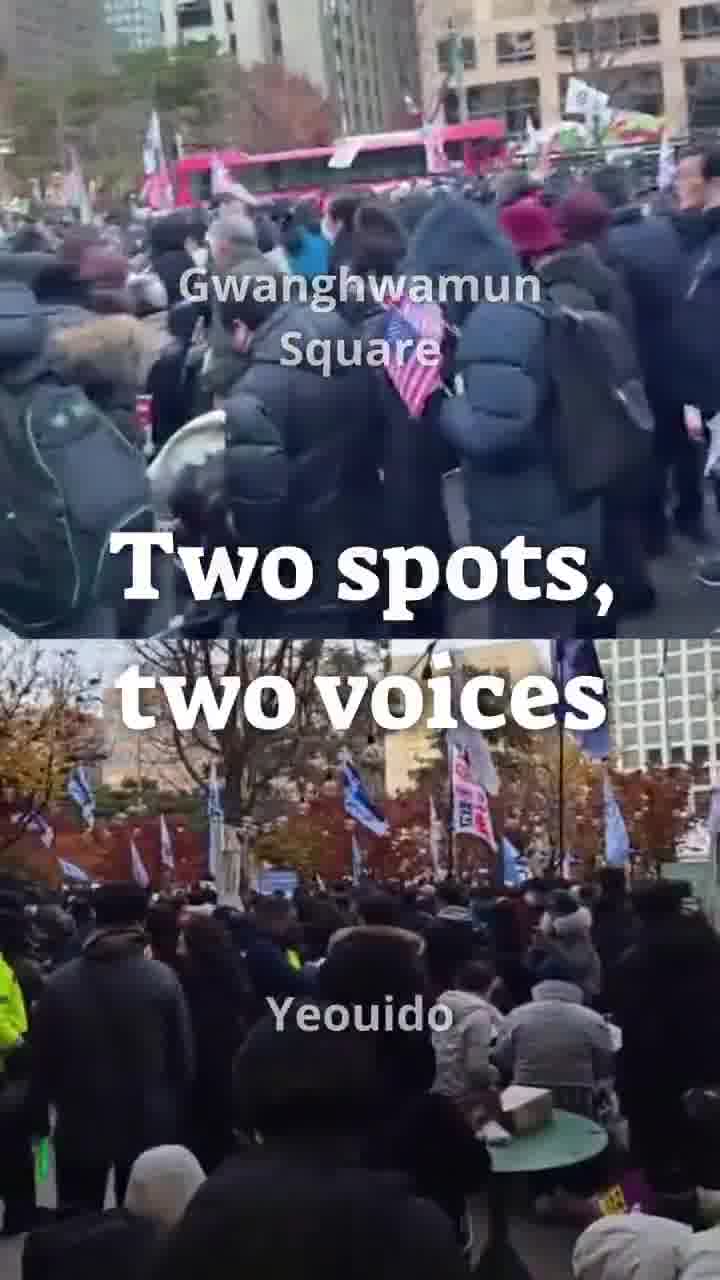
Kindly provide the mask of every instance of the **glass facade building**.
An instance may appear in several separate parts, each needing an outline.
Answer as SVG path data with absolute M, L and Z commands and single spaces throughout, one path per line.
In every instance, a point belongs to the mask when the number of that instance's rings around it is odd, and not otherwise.
M 161 0 L 104 0 L 104 7 L 106 22 L 112 33 L 116 48 L 123 50 L 141 50 L 160 46 L 162 42 L 161 15 Z

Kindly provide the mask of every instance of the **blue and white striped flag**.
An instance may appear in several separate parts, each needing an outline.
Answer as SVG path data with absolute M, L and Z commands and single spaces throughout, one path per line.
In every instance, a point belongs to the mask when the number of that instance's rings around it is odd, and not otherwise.
M 209 781 L 207 788 L 207 810 L 209 834 L 208 861 L 209 872 L 216 881 L 224 848 L 224 812 L 222 790 L 217 778 L 216 764 L 214 759 L 210 767 Z
M 164 815 L 160 816 L 160 836 L 161 840 L 160 851 L 161 862 L 164 867 L 169 870 L 174 871 L 175 865 L 174 844 Z
M 71 862 L 58 857 L 58 863 L 61 869 L 64 879 L 69 881 L 72 880 L 80 882 L 90 882 L 90 877 L 82 868 Z
M 374 805 L 361 778 L 352 764 L 347 760 L 342 767 L 342 775 L 344 795 L 344 805 L 347 815 L 375 834 L 381 836 L 387 835 L 389 829 L 389 825 L 383 815 Z
M 131 863 L 133 880 L 143 889 L 148 889 L 150 882 L 150 877 L 133 837 L 130 844 Z
M 609 866 L 622 867 L 628 864 L 630 856 L 630 841 L 623 815 L 618 804 L 610 779 L 606 773 L 604 780 L 605 832 L 605 843 L 606 861 Z
M 93 829 L 95 818 L 95 798 L 87 772 L 84 766 L 77 766 L 71 773 L 68 780 L 67 789 L 68 795 L 78 807 L 89 828 Z
M 55 831 L 42 814 L 36 812 L 29 814 L 16 813 L 12 818 L 13 823 L 23 825 L 26 831 L 39 835 L 44 846 L 48 849 L 52 848 L 55 838 Z

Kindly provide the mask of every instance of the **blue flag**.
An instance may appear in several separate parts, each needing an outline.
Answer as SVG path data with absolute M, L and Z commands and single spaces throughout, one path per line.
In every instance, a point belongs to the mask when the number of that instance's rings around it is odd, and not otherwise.
M 516 887 L 522 884 L 528 877 L 522 856 L 512 843 L 507 838 L 503 838 L 503 855 L 504 885 L 510 887 Z
M 614 792 L 610 779 L 606 773 L 604 780 L 605 834 L 605 841 L 606 861 L 609 866 L 623 867 L 628 863 L 630 856 L 630 842 L 625 822 Z
M 345 811 L 348 816 L 377 835 L 383 836 L 387 834 L 390 828 L 384 817 L 374 805 L 361 778 L 352 764 L 347 762 L 342 765 L 342 773 Z
M 58 862 L 64 877 L 67 881 L 74 880 L 80 882 L 90 882 L 90 877 L 86 872 L 75 864 L 62 858 L 58 858 Z
M 563 689 L 570 681 L 579 677 L 594 677 L 604 679 L 594 642 L 587 640 L 565 640 L 554 642 L 554 657 L 555 679 L 562 696 Z M 606 716 L 605 723 L 597 729 L 586 731 L 575 731 L 575 736 L 581 748 L 595 759 L 607 759 L 610 753 L 609 723 Z M 558 713 L 563 724 L 569 708 L 561 701 Z M 605 687 L 604 699 L 607 713 L 607 687 Z
M 77 806 L 89 827 L 94 826 L 95 810 L 95 799 L 86 769 L 82 766 L 77 766 L 70 774 L 67 787 L 68 794 Z

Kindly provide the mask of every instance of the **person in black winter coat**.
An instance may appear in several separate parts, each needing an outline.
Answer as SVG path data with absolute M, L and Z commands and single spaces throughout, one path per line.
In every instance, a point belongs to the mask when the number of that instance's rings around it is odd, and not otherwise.
M 305 1161 L 282 1152 L 260 1150 L 250 1159 L 229 1163 L 202 1188 L 169 1241 L 153 1280 L 194 1280 L 201 1274 L 212 1280 L 267 1280 L 268 1276 L 288 1275 L 295 1280 L 334 1280 L 341 1274 L 349 1280 L 363 1280 L 370 1274 L 377 1280 L 460 1280 L 467 1271 L 447 1221 L 436 1207 L 415 1197 L 403 1179 L 331 1162 Z
M 484 1186 L 488 1165 L 485 1151 L 481 1152 L 470 1128 L 448 1099 L 431 1092 L 436 1073 L 435 1054 L 427 1021 L 419 1030 L 393 1029 L 372 1031 L 385 1099 L 377 1111 L 383 1122 L 370 1130 L 367 1159 L 376 1166 L 409 1171 L 418 1192 L 442 1206 L 461 1232 L 466 1197 Z M 396 1018 L 401 1007 L 417 1005 L 426 1015 L 432 1002 L 423 961 L 424 943 L 420 936 L 392 927 L 368 926 L 343 930 L 331 941 L 328 957 L 318 976 L 318 997 L 350 1009 L 360 1009 L 368 1019 L 373 1009 L 384 1010 L 389 997 Z
M 583 310 L 597 310 L 612 316 L 622 328 L 629 343 L 635 344 L 635 325 L 632 301 L 620 274 L 604 261 L 597 247 L 604 244 L 611 221 L 611 213 L 607 202 L 589 186 L 576 186 L 555 208 L 554 217 L 565 242 L 560 247 L 533 265 L 548 297 L 556 305 Z M 656 604 L 656 593 L 650 578 L 646 550 L 648 505 L 651 491 L 646 468 L 640 471 L 604 497 L 604 578 L 611 583 L 615 597 L 614 610 L 619 614 L 650 612 Z
M 635 906 L 643 925 L 643 934 L 615 970 L 610 992 L 610 1007 L 624 1037 L 618 1060 L 616 1083 L 623 1111 L 629 1122 L 633 1158 L 646 1172 L 651 1185 L 661 1190 L 718 1185 L 719 1166 L 716 1151 L 702 1147 L 691 1127 L 682 1102 L 684 1093 L 694 1087 L 716 1087 L 720 1078 L 720 1005 L 717 994 L 720 983 L 720 940 L 702 916 L 685 916 L 681 908 L 682 885 L 661 883 L 635 895 Z
M 461 459 L 471 543 L 487 547 L 497 554 L 520 534 L 546 554 L 554 547 L 571 545 L 587 549 L 590 561 L 597 558 L 601 548 L 601 509 L 599 501 L 578 510 L 558 484 L 549 463 L 546 441 L 550 403 L 549 375 L 545 354 L 545 323 L 541 313 L 524 304 L 516 280 L 523 273 L 512 248 L 482 212 L 467 201 L 450 198 L 439 203 L 419 227 L 409 251 L 407 269 L 432 278 L 477 276 L 484 297 L 510 296 L 510 301 L 472 303 L 466 291 L 447 308 L 449 322 L 462 328 L 454 358 L 455 386 L 463 392 L 443 401 L 440 410 L 440 428 Z M 538 600 L 526 605 L 510 598 L 502 583 L 492 602 L 489 635 L 519 638 L 540 635 L 576 634 L 576 608 Z
M 233 923 L 233 943 L 243 954 L 256 1003 L 255 1010 L 257 1017 L 267 1012 L 267 1000 L 271 997 L 280 1000 L 307 994 L 311 985 L 310 980 L 304 973 L 293 968 L 288 959 L 287 951 L 294 924 L 292 908 L 285 898 L 262 897 L 256 902 L 251 916 L 240 917 Z
M 378 1037 L 352 1025 L 344 1031 L 331 1030 L 322 1023 L 323 1011 L 336 1005 L 308 1004 L 320 1017 L 320 1025 L 311 1035 L 302 1029 L 299 1001 L 287 1014 L 282 1030 L 271 1017 L 256 1025 L 237 1057 L 235 1072 L 235 1119 L 243 1133 L 260 1135 L 265 1153 L 313 1168 L 350 1165 L 405 1174 L 414 1193 L 439 1205 L 459 1229 L 465 1196 L 484 1187 L 490 1165 L 485 1147 L 478 1143 L 450 1101 L 427 1092 L 435 1075 L 431 1066 L 419 1077 L 412 1069 L 404 1078 L 387 1072 L 387 1060 L 378 1054 Z M 241 1155 L 238 1164 L 249 1158 Z
M 353 329 L 338 312 L 319 311 L 307 305 L 260 301 L 258 282 L 249 277 L 246 300 L 224 305 L 224 322 L 248 351 L 247 369 L 229 393 L 226 403 L 226 444 L 222 519 L 227 511 L 228 544 L 268 548 L 287 545 L 305 549 L 314 565 L 313 585 L 305 598 L 289 604 L 277 603 L 253 587 L 237 609 L 237 623 L 246 635 L 317 635 L 341 637 L 374 634 L 379 624 L 379 603 L 351 604 L 338 600 L 338 558 L 351 546 L 382 545 L 381 432 L 371 416 L 371 383 L 366 363 L 342 365 L 355 357 Z M 204 488 L 200 471 L 198 493 Z
M 413 420 L 405 404 L 383 367 L 372 371 L 374 402 L 371 416 L 382 432 L 382 465 L 385 497 L 384 522 L 387 547 L 420 545 L 431 548 L 441 566 L 446 563 L 452 548 L 442 486 L 442 476 L 456 465 L 456 457 L 438 431 L 437 421 L 442 392 L 432 397 L 420 422 Z M 406 251 L 406 241 L 398 221 L 380 206 L 367 202 L 358 208 L 352 225 L 351 269 L 354 274 L 392 280 L 405 273 L 402 261 Z M 415 622 L 393 626 L 393 637 L 445 634 L 447 594 L 439 588 L 430 599 L 414 605 Z M 344 302 L 344 312 L 354 324 L 359 324 L 367 341 L 383 339 L 388 322 L 387 308 L 367 295 L 363 309 Z M 411 587 L 420 582 L 409 577 Z
M 666 516 L 668 479 L 672 477 L 676 494 L 675 523 L 684 531 L 696 536 L 702 533 L 702 495 L 700 454 L 687 435 L 683 414 L 683 404 L 704 406 L 709 383 L 715 376 L 716 359 L 709 363 L 701 357 L 703 334 L 689 319 L 686 299 L 691 286 L 693 255 L 705 237 L 701 214 L 693 210 L 643 217 L 641 210 L 631 206 L 617 212 L 607 238 L 608 263 L 620 271 L 633 302 L 637 351 L 655 421 L 656 466 L 648 508 L 648 547 L 653 555 L 665 553 L 669 532 Z
M 190 1013 L 195 1045 L 196 1071 L 189 1103 L 189 1146 L 208 1175 L 232 1152 L 234 1145 L 232 1122 L 232 1067 L 234 1055 L 245 1037 L 254 1012 L 249 983 L 232 948 L 229 934 L 223 924 L 211 918 L 198 916 L 189 920 L 183 932 L 185 954 L 182 958 L 180 977 Z
M 133 885 L 108 884 L 93 895 L 97 932 L 88 939 L 81 957 L 64 965 L 50 978 L 37 1005 L 33 1030 L 33 1091 L 36 1099 L 55 1107 L 57 1118 L 55 1137 L 58 1196 L 62 1207 L 102 1209 L 109 1169 L 114 1166 L 117 1194 L 122 1197 L 133 1160 L 147 1147 L 176 1142 L 181 1132 L 187 1096 L 193 1074 L 192 1034 L 187 1006 L 177 979 L 167 967 L 145 957 L 146 938 L 142 925 L 147 905 L 145 894 Z

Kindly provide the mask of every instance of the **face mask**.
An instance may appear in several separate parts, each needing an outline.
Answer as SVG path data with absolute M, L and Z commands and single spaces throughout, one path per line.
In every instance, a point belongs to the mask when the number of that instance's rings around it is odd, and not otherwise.
M 201 246 L 191 251 L 191 256 L 196 267 L 203 269 L 207 267 L 208 259 L 208 250 L 206 246 Z
M 337 233 L 335 226 L 327 216 L 323 217 L 321 225 L 321 232 L 324 237 L 329 243 L 333 243 L 336 237 Z

